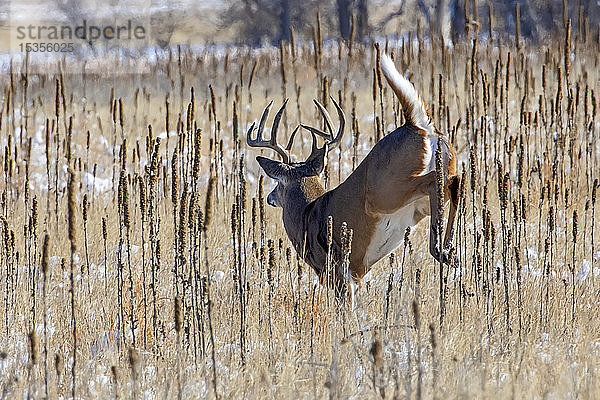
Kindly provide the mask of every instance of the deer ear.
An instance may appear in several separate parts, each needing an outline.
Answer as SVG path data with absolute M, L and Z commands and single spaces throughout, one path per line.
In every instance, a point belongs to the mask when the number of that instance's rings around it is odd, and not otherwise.
M 305 165 L 310 168 L 312 173 L 317 176 L 321 174 L 325 168 L 326 162 L 327 149 L 327 145 L 324 145 L 321 149 L 317 149 L 313 151 L 309 157 L 305 162 Z
M 259 164 L 264 171 L 269 177 L 278 181 L 284 179 L 286 175 L 286 170 L 285 165 L 281 162 L 269 159 L 261 156 L 257 156 L 256 159 Z

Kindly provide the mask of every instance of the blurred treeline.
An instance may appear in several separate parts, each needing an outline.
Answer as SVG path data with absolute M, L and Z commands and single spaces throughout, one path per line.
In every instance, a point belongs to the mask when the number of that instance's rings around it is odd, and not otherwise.
M 591 40 L 598 40 L 600 17 L 600 2 L 596 0 L 515 0 L 493 1 L 471 0 L 401 0 L 393 1 L 371 0 L 306 0 L 302 1 L 282 0 L 227 0 L 220 16 L 220 28 L 233 29 L 235 42 L 251 45 L 259 45 L 266 42 L 277 43 L 282 40 L 290 40 L 290 30 L 294 30 L 295 35 L 308 39 L 314 34 L 318 12 L 324 37 L 360 40 L 368 37 L 387 35 L 403 35 L 418 28 L 425 34 L 442 34 L 448 39 L 457 40 L 470 31 L 484 37 L 490 34 L 499 39 L 515 35 L 517 7 L 520 17 L 520 38 L 534 42 L 551 39 L 557 34 L 562 34 L 566 20 L 571 19 L 573 34 L 582 37 L 587 34 Z

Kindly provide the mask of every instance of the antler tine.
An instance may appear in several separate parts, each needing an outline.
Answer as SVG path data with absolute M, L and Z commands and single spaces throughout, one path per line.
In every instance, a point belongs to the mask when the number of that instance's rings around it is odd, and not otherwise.
M 247 133 L 247 144 L 251 147 L 260 147 L 269 148 L 276 151 L 282 158 L 282 161 L 287 164 L 290 161 L 289 156 L 286 152 L 277 142 L 277 131 L 282 114 L 287 104 L 288 100 L 286 99 L 276 115 L 274 121 L 271 131 L 271 137 L 269 140 L 265 140 L 262 136 L 265 122 L 268 116 L 271 107 L 273 103 L 273 100 L 269 103 L 263 112 L 259 125 L 256 139 L 250 138 L 255 127 L 255 123 L 252 124 Z
M 329 133 L 327 134 L 323 132 L 324 135 L 320 135 L 330 140 L 333 138 L 333 133 L 332 126 L 333 126 L 330 115 L 326 109 L 318 100 L 314 99 L 313 100 L 313 101 L 321 113 L 325 121 L 325 124 Z
M 345 123 L 345 117 L 344 113 L 342 109 L 335 99 L 331 96 L 330 97 L 330 98 L 334 104 L 337 110 L 339 119 L 339 126 L 338 131 L 335 138 L 329 143 L 330 149 L 331 149 L 338 146 L 341 141 L 342 138 L 344 133 Z
M 330 115 L 323 105 L 314 98 L 313 101 L 322 115 L 325 121 L 326 128 L 330 133 L 324 132 L 316 128 L 301 124 L 301 126 L 306 129 L 313 133 L 322 137 L 329 141 L 333 140 L 332 128 L 332 124 Z
M 338 132 L 334 138 L 331 127 L 332 126 L 330 114 L 328 112 L 322 104 L 316 100 L 313 100 L 319 110 L 323 116 L 325 120 L 326 125 L 330 133 L 324 132 L 316 128 L 312 127 L 302 124 L 301 126 L 306 129 L 310 131 L 311 133 L 319 135 L 327 140 L 328 150 L 330 150 L 338 146 L 341 141 L 344 132 L 345 124 L 345 116 L 343 111 L 335 99 L 331 95 L 330 97 L 335 106 L 338 113 L 340 126 L 339 124 Z
M 316 134 L 311 131 L 312 140 L 311 149 L 311 156 L 317 150 L 318 150 Z
M 317 143 L 317 138 L 314 132 L 311 131 L 312 140 L 311 149 L 311 153 L 308 158 L 307 160 L 311 159 L 317 155 L 319 150 L 321 150 L 324 148 L 318 148 Z M 324 144 L 324 147 L 328 146 L 326 145 L 328 144 Z
M 253 132 L 256 126 L 256 122 L 253 122 L 246 135 L 247 143 L 250 147 L 259 147 L 263 146 L 265 141 L 262 138 L 262 133 L 265 121 L 268 115 L 270 108 L 274 102 L 271 101 L 264 110 L 260 121 L 256 139 L 251 138 Z
M 265 123 L 271 108 L 273 104 L 273 100 L 271 100 L 264 110 L 260 121 L 258 130 L 257 135 L 257 140 L 263 141 L 262 136 L 262 135 Z
M 295 136 L 301 126 L 299 124 L 294 130 L 291 135 L 285 148 L 286 151 L 289 152 L 291 150 Z
M 286 106 L 289 99 L 286 99 L 281 107 L 278 111 L 274 119 L 273 125 L 271 131 L 271 144 L 276 145 L 277 145 L 277 139 L 276 141 L 277 135 L 278 127 L 284 110 Z

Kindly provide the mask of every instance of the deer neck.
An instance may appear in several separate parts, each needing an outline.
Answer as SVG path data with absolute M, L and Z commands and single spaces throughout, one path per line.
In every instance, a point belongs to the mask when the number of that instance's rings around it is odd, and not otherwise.
M 301 247 L 304 239 L 303 235 L 304 213 L 308 205 L 323 195 L 326 192 L 317 177 L 307 177 L 288 185 L 285 194 L 283 213 L 283 218 L 284 226 L 288 235 L 297 249 Z

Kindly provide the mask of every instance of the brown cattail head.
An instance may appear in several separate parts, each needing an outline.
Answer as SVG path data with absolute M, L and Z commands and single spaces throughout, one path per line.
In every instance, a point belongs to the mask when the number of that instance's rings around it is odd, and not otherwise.
M 412 309 L 415 322 L 415 326 L 418 331 L 420 328 L 420 314 L 419 305 L 416 299 L 412 301 Z M 419 277 L 420 279 L 420 270 L 418 270 Z
M 514 247 L 515 263 L 517 268 L 517 272 L 520 273 L 521 261 L 521 257 L 519 248 L 516 246 Z
M 102 232 L 103 240 L 106 241 L 107 239 L 107 230 L 106 221 L 105 217 L 102 217 Z
M 546 64 L 543 64 L 542 69 L 542 88 L 544 92 L 546 91 L 547 83 L 547 68 Z
M 253 231 L 256 227 L 257 215 L 257 201 L 256 197 L 253 197 L 252 199 L 251 214 L 251 221 L 253 229 Z
M 128 184 L 128 180 L 124 170 L 122 170 L 120 177 L 121 188 L 122 204 L 122 209 L 124 226 L 128 229 L 130 228 L 130 210 L 129 203 Z
M 327 221 L 327 243 L 329 247 L 331 247 L 333 239 L 333 218 L 332 216 L 328 216 Z
M 185 262 L 185 258 L 184 255 L 186 243 L 187 231 L 187 224 L 186 224 L 188 208 L 188 193 L 182 193 L 179 210 L 179 218 L 178 247 L 179 245 L 178 252 L 179 257 L 182 262 Z
M 187 213 L 188 221 L 188 228 L 193 231 L 194 225 L 198 220 L 198 206 L 197 206 L 199 194 L 198 193 L 194 193 L 189 196 L 188 203 L 188 215 Z M 202 217 L 199 218 L 202 220 Z
M 270 287 L 272 288 L 273 284 L 273 270 L 275 266 L 275 252 L 274 243 L 272 239 L 268 239 L 267 248 L 268 246 L 268 253 L 267 276 L 267 281 Z
M 478 47 L 478 43 L 477 38 L 476 36 L 473 40 L 472 50 L 471 55 L 471 62 L 470 81 L 471 85 L 475 85 L 477 78 L 477 67 Z
M 437 347 L 437 340 L 435 330 L 435 326 L 432 324 L 429 325 L 430 335 L 430 339 L 432 350 L 435 351 Z
M 139 184 L 139 194 L 140 210 L 142 218 L 143 220 L 146 213 L 146 189 L 144 180 L 142 176 L 139 176 L 138 180 Z
M 209 85 L 209 89 L 211 101 L 211 109 L 212 113 L 216 120 L 216 103 L 214 91 L 212 85 Z
M 55 104 L 55 116 L 57 120 L 59 119 L 60 115 L 60 105 L 61 107 L 60 99 L 61 87 L 61 83 L 59 79 L 56 79 L 56 85 Z
M 204 224 L 203 228 L 205 232 L 210 224 L 212 217 L 213 198 L 214 182 L 214 178 L 212 175 L 209 179 L 205 203 Z
M 71 250 L 73 254 L 76 250 L 76 202 L 75 204 L 76 194 L 75 172 L 70 166 L 68 169 L 70 176 L 68 183 L 67 194 L 68 192 L 68 233 L 69 239 L 71 243 Z
M 56 355 L 55 353 L 54 364 L 56 373 L 59 378 L 60 378 L 64 369 L 64 364 L 63 359 L 61 355 L 57 353 Z
M 71 161 L 72 151 L 72 131 L 73 121 L 72 116 L 70 116 L 67 128 L 67 135 L 66 146 L 67 155 L 66 153 L 67 162 L 69 165 Z
M 118 111 L 117 112 L 118 107 L 118 103 L 116 99 L 113 98 L 112 102 L 111 103 L 111 113 L 113 125 L 113 128 L 116 124 Z
M 296 47 L 295 34 L 293 26 L 290 26 L 290 46 L 291 50 L 292 62 L 295 62 L 296 60 Z
M 258 201 L 259 211 L 260 221 L 264 221 L 265 217 L 265 208 L 264 187 L 264 177 L 262 174 L 259 178 L 258 193 Z
M 182 317 L 181 302 L 179 297 L 175 297 L 174 306 L 174 315 L 175 329 L 178 334 L 181 330 L 182 324 Z
M 127 158 L 127 139 L 124 139 L 121 146 L 119 153 L 121 168 L 122 170 L 126 170 Z
M 122 129 L 123 129 L 124 123 L 124 118 L 123 103 L 121 98 L 120 97 L 118 101 L 119 111 L 119 122 Z
M 285 45 L 284 40 L 280 41 L 280 67 L 282 79 L 282 84 L 285 85 L 287 84 L 287 77 L 285 68 L 286 58 Z
M 128 356 L 128 360 L 134 381 L 137 377 L 137 373 L 139 362 L 139 356 L 137 350 L 133 347 L 129 347 Z
M 238 222 L 237 218 L 238 214 L 238 206 L 237 202 L 232 204 L 231 217 L 231 225 L 232 235 L 236 235 L 236 234 L 238 230 Z
M 31 364 L 33 365 L 37 363 L 38 355 L 38 339 L 35 330 L 33 330 L 29 333 L 28 337 L 30 346 L 31 354 L 30 352 L 31 358 Z
M 248 83 L 248 91 L 250 91 L 253 80 L 255 75 L 258 62 L 256 59 L 251 70 Z
M 88 193 L 84 194 L 84 195 L 82 207 L 82 215 L 84 223 L 86 223 L 88 218 Z
M 475 190 L 477 175 L 475 152 L 473 147 L 471 147 L 470 152 L 470 172 L 471 178 L 470 183 L 471 191 L 474 192 Z
M 192 103 L 188 103 L 187 111 L 186 116 L 186 132 L 190 132 L 191 131 L 192 121 L 193 120 Z
M 179 183 L 178 170 L 177 172 L 178 166 L 178 155 L 177 150 L 174 150 L 172 158 L 172 175 L 171 179 L 172 185 L 171 198 L 173 205 L 176 205 L 178 201 L 178 189 Z
M 377 96 L 377 74 L 375 68 L 373 70 L 372 90 L 372 98 L 373 102 L 376 102 Z
M 37 196 L 34 196 L 32 203 L 32 212 L 30 222 L 31 222 L 30 231 L 35 234 L 37 230 L 38 209 L 38 207 Z
M 147 128 L 148 129 L 148 133 L 147 138 L 148 138 L 147 145 L 148 145 L 146 150 L 147 152 L 147 153 L 152 150 L 150 147 L 154 140 L 153 131 L 152 125 L 150 123 Z
M 382 80 L 381 61 L 380 60 L 381 56 L 381 52 L 380 48 L 379 43 L 375 43 L 376 55 L 376 73 L 377 85 L 380 91 L 381 90 L 382 90 L 383 85 Z
M 571 20 L 569 19 L 566 26 L 565 37 L 564 58 L 564 62 L 565 74 L 567 79 L 568 80 L 570 72 L 570 64 L 571 42 Z M 568 85 L 568 81 L 567 80 L 567 85 Z
M 49 241 L 50 237 L 49 234 L 45 234 L 42 249 L 42 261 L 41 259 L 42 266 L 42 270 L 45 276 L 46 276 L 48 272 L 49 258 Z
M 241 211 L 245 212 L 247 207 L 247 182 L 242 168 L 240 168 L 240 203 Z M 243 165 L 243 158 L 241 160 L 241 164 L 239 165 Z
M 114 384 L 118 382 L 118 370 L 117 366 L 113 366 L 115 365 L 111 366 L 111 373 Z
M 200 167 L 201 151 L 201 145 L 202 129 L 196 129 L 194 139 L 194 149 L 193 172 L 193 177 L 194 181 L 198 180 Z
M 382 348 L 382 343 L 377 332 L 374 335 L 373 342 L 370 349 L 370 353 L 373 358 L 373 361 L 376 367 L 380 367 L 383 365 Z
M 578 224 L 578 217 L 577 210 L 574 210 L 573 213 L 573 243 L 577 243 Z
M 354 229 L 349 229 L 347 233 L 345 245 L 345 256 L 348 257 L 350 256 L 352 250 L 353 230 Z

